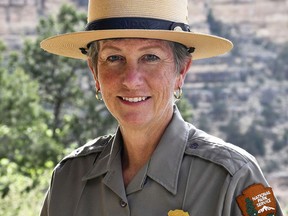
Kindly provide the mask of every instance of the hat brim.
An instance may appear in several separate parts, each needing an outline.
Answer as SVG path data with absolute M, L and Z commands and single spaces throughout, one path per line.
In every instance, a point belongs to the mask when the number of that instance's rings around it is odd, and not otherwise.
M 77 32 L 59 35 L 48 38 L 44 40 L 40 43 L 41 48 L 51 53 L 67 57 L 78 59 L 87 59 L 86 55 L 82 54 L 80 48 L 86 48 L 89 43 L 93 41 L 101 40 L 105 39 L 122 38 L 136 38 L 159 39 L 176 42 L 180 43 L 188 47 L 194 47 L 195 51 L 192 53 L 192 57 L 194 60 L 208 58 L 224 54 L 231 50 L 233 46 L 232 42 L 224 38 L 218 37 L 217 36 L 199 33 L 170 31 L 166 30 L 128 30 L 107 30 L 87 31 Z

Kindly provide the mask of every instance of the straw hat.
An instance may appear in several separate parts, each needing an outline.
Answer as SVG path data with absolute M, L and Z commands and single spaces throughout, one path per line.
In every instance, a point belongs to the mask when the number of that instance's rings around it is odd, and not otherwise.
M 88 13 L 88 22 L 85 31 L 76 32 L 59 35 L 48 38 L 44 40 L 40 43 L 41 48 L 47 51 L 59 55 L 79 59 L 87 59 L 86 53 L 88 44 L 93 41 L 105 39 L 120 38 L 141 38 L 160 39 L 177 42 L 182 44 L 194 51 L 192 55 L 194 60 L 197 59 L 207 58 L 223 54 L 232 49 L 233 45 L 229 40 L 216 36 L 192 32 L 188 23 L 188 5 L 187 0 L 97 0 L 89 0 Z

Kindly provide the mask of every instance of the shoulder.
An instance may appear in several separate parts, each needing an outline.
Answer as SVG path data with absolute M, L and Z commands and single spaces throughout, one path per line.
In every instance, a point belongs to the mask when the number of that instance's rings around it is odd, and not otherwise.
M 193 128 L 190 132 L 187 145 L 185 152 L 188 155 L 195 156 L 224 167 L 232 176 L 239 170 L 244 166 L 251 163 L 256 165 L 257 163 L 253 156 L 243 149 L 230 143 L 225 142 L 221 139 L 206 133 L 198 129 Z
M 84 157 L 93 154 L 102 152 L 103 150 L 112 139 L 113 139 L 114 135 L 104 135 L 106 136 L 101 136 L 88 142 L 84 145 L 78 148 L 73 151 L 68 155 L 62 159 L 60 163 L 64 162 L 70 159 Z

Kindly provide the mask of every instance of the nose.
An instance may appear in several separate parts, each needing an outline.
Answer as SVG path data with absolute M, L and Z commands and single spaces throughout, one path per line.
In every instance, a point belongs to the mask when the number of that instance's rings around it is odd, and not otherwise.
M 142 74 L 140 70 L 139 65 L 136 63 L 126 63 L 124 69 L 122 76 L 122 83 L 126 88 L 131 89 L 136 89 L 142 84 L 143 80 Z

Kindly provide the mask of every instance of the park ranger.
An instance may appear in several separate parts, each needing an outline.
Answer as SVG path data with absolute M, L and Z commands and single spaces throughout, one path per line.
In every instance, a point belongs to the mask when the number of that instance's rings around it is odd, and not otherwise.
M 283 216 L 277 200 L 261 171 L 254 157 L 242 149 L 210 135 L 185 122 L 177 108 L 175 101 L 181 99 L 183 86 L 186 75 L 193 61 L 199 59 L 208 58 L 226 53 L 234 47 L 230 41 L 221 37 L 193 32 L 188 23 L 187 0 L 104 0 L 89 0 L 88 21 L 85 31 L 54 36 L 41 42 L 41 47 L 48 52 L 68 57 L 86 60 L 95 80 L 96 98 L 103 101 L 119 125 L 115 134 L 99 137 L 76 150 L 62 160 L 55 168 L 49 189 L 42 208 L 41 216 L 82 216 L 86 215 L 109 216 L 122 216 L 126 215 L 139 216 L 179 216 L 183 215 L 198 216 L 250 216 L 255 215 L 264 216 Z

